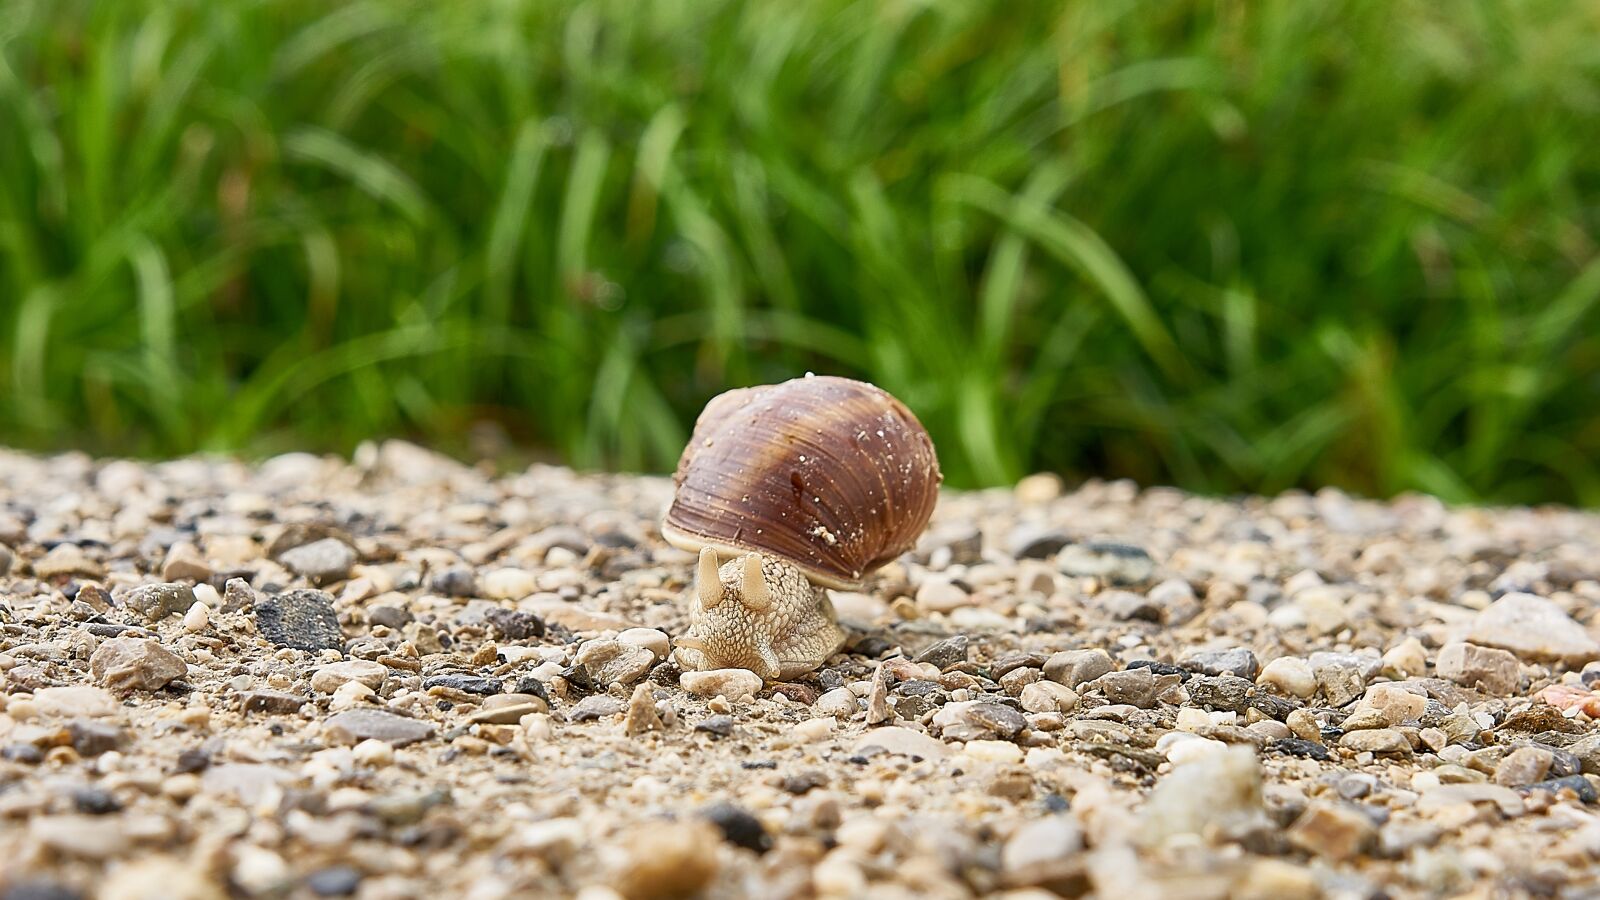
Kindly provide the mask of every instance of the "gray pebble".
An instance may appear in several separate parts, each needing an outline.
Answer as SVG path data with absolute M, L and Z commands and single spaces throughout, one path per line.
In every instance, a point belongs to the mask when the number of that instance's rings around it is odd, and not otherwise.
M 452 567 L 431 575 L 429 582 L 430 589 L 439 594 L 452 597 L 470 597 L 476 595 L 478 586 L 473 572 L 470 568 L 460 567 Z
M 1154 706 L 1157 690 L 1157 676 L 1149 667 L 1141 667 L 1104 674 L 1085 686 L 1089 690 L 1098 692 L 1111 704 L 1125 704 L 1144 709 Z
M 80 756 L 91 757 L 110 751 L 122 749 L 128 739 L 128 734 L 125 729 L 109 723 L 88 719 L 72 719 L 67 726 L 73 748 Z
M 694 724 L 694 730 L 726 737 L 734 731 L 735 723 L 731 716 L 723 715 L 715 715 Z
M 1012 530 L 1007 540 L 1007 552 L 1016 559 L 1045 559 L 1055 554 L 1071 543 L 1071 539 L 1062 531 L 1048 526 L 1035 524 L 1022 524 Z
M 347 544 L 335 538 L 324 538 L 286 551 L 278 557 L 280 562 L 291 571 L 318 584 L 325 584 L 346 579 L 358 558 L 356 552 Z
M 915 657 L 915 661 L 929 663 L 943 670 L 951 666 L 966 662 L 970 640 L 966 635 L 956 635 L 934 643 Z
M 408 610 L 400 607 L 384 605 L 370 607 L 367 611 L 370 624 L 377 626 L 382 626 L 397 630 L 401 629 L 414 620 L 412 613 Z
M 402 746 L 431 738 L 435 730 L 433 725 L 427 722 L 376 709 L 359 708 L 338 713 L 325 721 L 324 729 L 330 740 L 344 744 L 355 744 L 367 739 L 375 739 L 385 741 L 395 746 Z
M 568 713 L 569 720 L 575 722 L 591 721 L 616 715 L 624 711 L 625 704 L 620 699 L 604 694 L 596 694 L 584 698 L 574 705 Z
M 1185 682 L 1185 688 L 1194 704 L 1204 709 L 1235 712 L 1242 715 L 1250 706 L 1255 684 L 1245 679 L 1230 675 L 1210 676 L 1196 675 Z
M 1062 549 L 1057 556 L 1056 565 L 1064 575 L 1079 577 L 1097 577 L 1118 585 L 1131 585 L 1143 583 L 1151 578 L 1155 569 L 1154 561 L 1144 549 L 1129 545 L 1113 543 L 1092 542 L 1070 545 Z
M 1193 672 L 1211 676 L 1230 675 L 1246 679 L 1254 680 L 1259 672 L 1259 664 L 1253 652 L 1245 648 L 1231 648 L 1226 650 L 1216 651 L 1204 651 L 1191 654 L 1180 661 L 1181 666 Z
M 1127 591 L 1113 590 L 1102 592 L 1094 597 L 1094 603 L 1105 611 L 1113 619 L 1119 621 L 1132 621 L 1137 620 L 1159 623 L 1163 621 L 1163 608 L 1144 595 Z
M 141 620 L 150 623 L 155 623 L 173 615 L 180 615 L 187 611 L 196 601 L 192 588 L 186 585 L 173 583 L 163 583 L 140 586 L 132 589 L 122 599 L 123 606 Z
M 257 712 L 271 714 L 289 714 L 297 712 L 306 702 L 306 697 L 279 691 L 267 690 L 244 691 L 239 695 L 242 711 L 248 713 Z
M 333 598 L 325 592 L 305 589 L 287 592 L 255 603 L 254 614 L 257 627 L 260 634 L 275 645 L 314 652 L 327 649 L 342 650 L 344 639 L 333 605 Z
M 437 687 L 472 694 L 486 696 L 501 693 L 502 683 L 495 679 L 459 673 L 446 673 L 431 676 L 424 679 L 422 686 L 424 690 Z
M 1059 651 L 1046 660 L 1043 669 L 1046 678 L 1074 689 L 1086 682 L 1092 681 L 1115 669 L 1115 662 L 1104 649 L 1088 649 Z

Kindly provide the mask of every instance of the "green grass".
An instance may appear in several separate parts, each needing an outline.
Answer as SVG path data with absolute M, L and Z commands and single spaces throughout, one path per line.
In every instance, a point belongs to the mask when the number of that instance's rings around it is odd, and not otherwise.
M 1419 488 L 1453 500 L 1600 502 L 1600 12 L 1590 2 L 1386 2 L 860 2 L 288 0 L 0 0 L 0 443 L 149 454 L 210 450 L 347 449 L 370 435 L 405 434 L 461 449 L 477 421 L 499 422 L 512 438 L 584 467 L 670 468 L 703 401 L 724 387 L 821 371 L 867 377 L 906 399 L 932 430 L 952 484 L 997 484 L 1039 467 L 1223 491 L 1335 484 L 1378 495 Z

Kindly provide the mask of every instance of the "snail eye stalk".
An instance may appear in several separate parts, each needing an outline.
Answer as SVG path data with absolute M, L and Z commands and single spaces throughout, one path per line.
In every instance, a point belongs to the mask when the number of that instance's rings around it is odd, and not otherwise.
M 761 560 L 758 554 L 750 554 L 745 557 L 741 588 L 742 603 L 748 608 L 754 611 L 763 611 L 771 607 L 772 598 L 763 576 Z
M 696 585 L 697 597 L 702 608 L 709 610 L 714 608 L 722 602 L 724 593 L 718 573 L 717 553 L 709 547 L 701 550 L 698 563 Z

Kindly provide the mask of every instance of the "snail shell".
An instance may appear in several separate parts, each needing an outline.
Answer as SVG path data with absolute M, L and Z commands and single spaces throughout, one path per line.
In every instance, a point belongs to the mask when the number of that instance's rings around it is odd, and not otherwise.
M 773 555 L 798 567 L 816 584 L 839 589 L 858 589 L 866 575 L 912 548 L 932 515 L 941 476 L 932 442 L 923 426 L 903 403 L 874 385 L 839 377 L 808 376 L 778 384 L 731 390 L 712 399 L 701 414 L 675 473 L 676 493 L 662 526 L 663 536 L 676 547 L 696 551 L 709 546 L 725 556 L 754 551 Z

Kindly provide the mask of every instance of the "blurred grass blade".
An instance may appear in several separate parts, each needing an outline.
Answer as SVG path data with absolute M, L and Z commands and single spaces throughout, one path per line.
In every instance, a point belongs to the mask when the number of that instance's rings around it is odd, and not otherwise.
M 430 224 L 430 203 L 416 184 L 399 169 L 376 154 L 361 149 L 337 134 L 316 128 L 300 128 L 287 134 L 283 140 L 284 153 L 288 158 L 322 167 L 349 180 L 375 199 L 388 203 L 416 226 L 421 227 Z
M 600 200 L 610 148 L 604 137 L 594 130 L 584 133 L 577 146 L 566 186 L 558 232 L 557 260 L 560 272 L 568 279 L 581 275 L 587 267 L 587 248 Z
M 491 224 L 485 252 L 485 312 L 489 323 L 504 325 L 509 314 L 516 262 L 523 240 L 525 229 L 548 140 L 540 123 L 532 119 L 522 122 L 507 162 L 504 182 Z
M 633 185 L 629 196 L 626 229 L 628 244 L 637 245 L 647 239 L 654 229 L 659 195 L 664 182 L 672 154 L 687 123 L 683 112 L 676 105 L 668 105 L 655 114 L 640 139 L 634 169 Z
M 1010 197 L 998 186 L 984 179 L 968 176 L 956 180 L 965 199 L 1033 240 L 1049 253 L 1075 269 L 1092 285 L 1097 288 L 1127 324 L 1151 359 L 1159 365 L 1168 377 L 1180 382 L 1193 381 L 1195 374 L 1137 281 L 1114 251 L 1091 229 L 1078 220 L 1024 197 Z
M 48 355 L 52 347 L 50 336 L 52 319 L 59 301 L 59 290 L 51 284 L 40 284 L 24 297 L 15 317 L 11 357 L 12 387 L 10 395 L 18 406 L 24 420 L 40 430 L 50 427 L 55 419 L 46 389 Z

